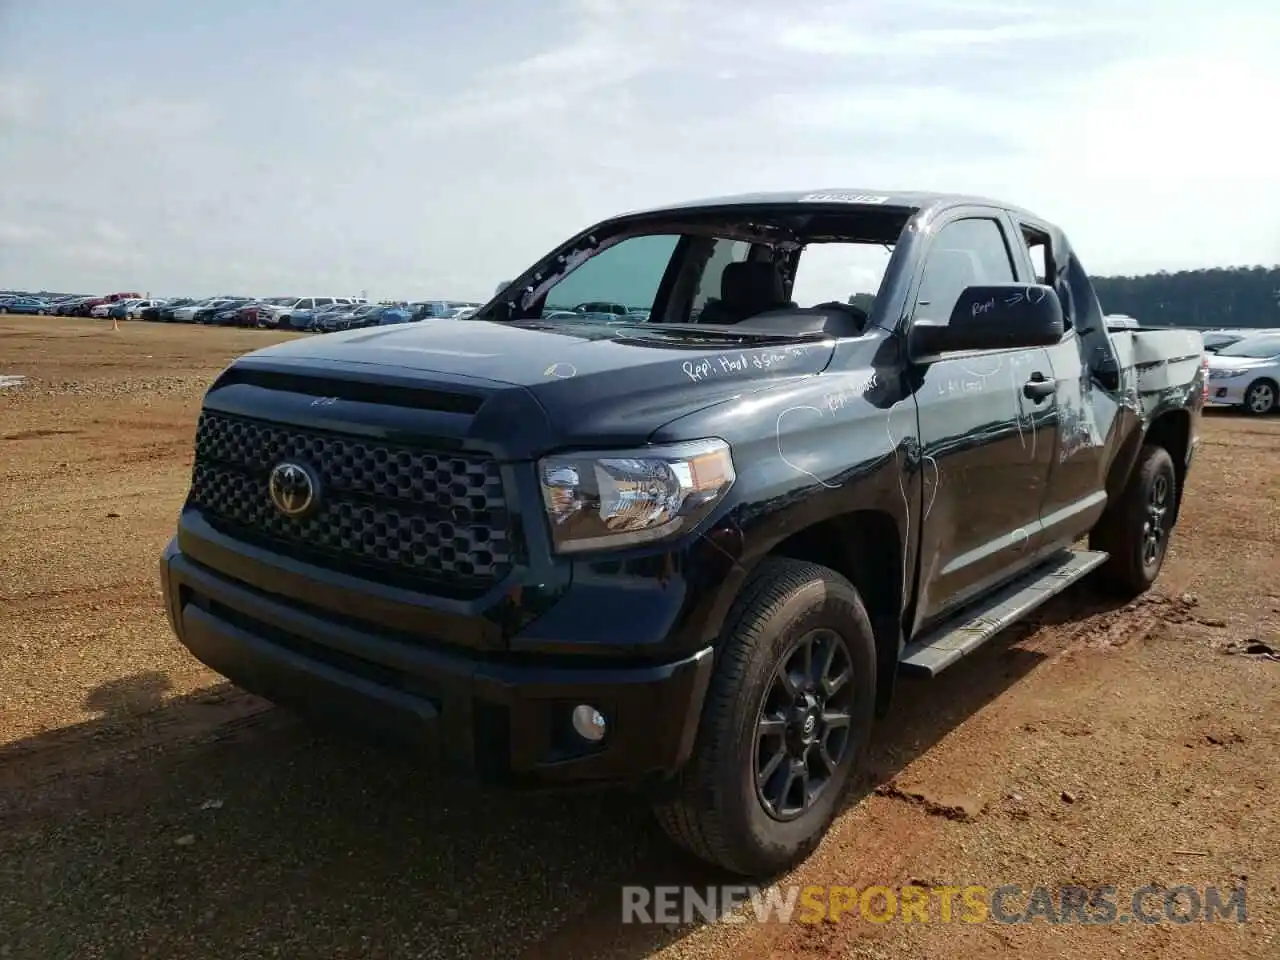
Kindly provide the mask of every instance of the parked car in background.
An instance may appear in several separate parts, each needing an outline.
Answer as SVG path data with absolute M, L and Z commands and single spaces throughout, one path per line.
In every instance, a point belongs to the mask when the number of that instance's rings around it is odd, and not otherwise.
M 1260 335 L 1245 337 L 1220 349 L 1209 356 L 1209 386 L 1207 400 L 1213 404 L 1243 408 L 1246 413 L 1260 416 L 1275 412 L 1280 405 L 1280 332 L 1269 332 Z
M 238 298 L 226 298 L 215 300 L 200 307 L 193 314 L 193 322 L 202 324 L 210 322 L 214 316 L 228 310 L 237 309 L 244 304 L 245 300 Z
M 152 308 L 156 311 L 152 318 L 150 309 L 144 312 L 144 319 L 153 319 L 159 322 L 176 322 L 176 312 L 192 305 L 195 301 L 190 298 L 175 298 L 158 308 Z
M 282 309 L 296 302 L 298 298 L 292 297 L 270 297 L 257 300 L 256 322 L 258 326 L 269 327 L 275 327 L 279 325 Z
M 309 311 L 336 305 L 352 306 L 357 303 L 357 299 L 348 297 L 320 297 L 313 296 L 287 299 L 282 303 L 273 304 L 272 312 L 275 318 L 275 325 L 292 326 L 289 321 L 294 312 Z
M 137 299 L 142 299 L 143 294 L 138 292 L 120 292 L 109 294 L 103 298 L 107 303 L 114 303 L 122 300 Z
M 0 301 L 0 314 L 16 314 L 45 315 L 50 312 L 50 305 L 44 301 L 33 297 L 12 297 Z
M 1231 332 L 1216 331 L 1205 333 L 1203 337 L 1206 352 L 1214 353 L 1244 338 L 1244 334 Z
M 593 301 L 580 303 L 573 307 L 574 312 L 581 314 L 612 314 L 620 316 L 625 315 L 629 312 L 629 308 L 623 304 L 610 302 Z
M 333 311 L 332 320 L 336 325 L 332 327 L 326 326 L 326 330 L 331 329 L 353 329 L 378 325 L 380 313 L 390 308 L 377 304 L 362 304 L 345 311 Z
M 129 317 L 134 306 L 145 301 L 131 298 L 131 299 L 116 301 L 108 305 L 107 316 L 111 318 L 124 319 Z
M 479 307 L 478 303 L 444 300 L 415 301 L 408 305 L 413 311 L 413 319 L 417 320 L 428 319 L 444 319 L 453 317 L 456 312 L 461 309 Z
M 89 315 L 92 318 L 107 318 L 114 303 L 103 300 L 90 308 Z
M 83 317 L 89 317 L 93 315 L 93 310 L 97 307 L 108 302 L 105 298 L 99 297 L 93 297 L 81 300 L 73 308 L 71 315 Z
M 190 323 L 195 322 L 196 315 L 201 311 L 207 309 L 222 298 L 204 298 L 206 299 L 195 300 L 174 311 L 173 316 L 173 322 Z
M 315 318 L 315 309 L 297 309 L 286 315 L 280 317 L 277 322 L 278 329 L 310 330 Z
M 165 301 L 156 299 L 143 299 L 135 302 L 128 310 L 127 316 L 132 319 L 143 319 L 142 315 L 145 310 L 163 305 Z
M 378 325 L 389 325 L 410 322 L 412 315 L 412 311 L 406 306 L 394 305 L 385 307 L 378 315 L 376 321 Z
M 219 303 L 205 311 L 197 313 L 196 322 L 213 326 L 239 326 L 239 315 L 244 305 L 238 301 L 229 303 Z
M 311 322 L 308 328 L 316 332 L 329 332 L 338 328 L 336 325 L 341 317 L 345 316 L 352 309 L 350 304 L 344 303 L 334 303 L 317 307 L 313 313 Z

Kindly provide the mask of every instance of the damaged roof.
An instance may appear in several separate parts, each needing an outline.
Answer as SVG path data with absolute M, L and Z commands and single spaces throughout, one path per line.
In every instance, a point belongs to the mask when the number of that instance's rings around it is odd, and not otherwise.
M 631 215 L 654 214 L 670 210 L 760 205 L 825 204 L 906 209 L 930 212 L 955 205 L 972 204 L 995 207 L 1015 212 L 1032 219 L 1042 219 L 1012 204 L 984 197 L 955 193 L 845 188 L 827 188 L 797 191 L 748 193 L 686 201 L 635 211 Z

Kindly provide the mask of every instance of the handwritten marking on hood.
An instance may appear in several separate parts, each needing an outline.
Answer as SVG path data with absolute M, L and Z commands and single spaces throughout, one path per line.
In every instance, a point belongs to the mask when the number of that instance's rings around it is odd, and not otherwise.
M 575 366 L 566 362 L 557 362 L 552 364 L 543 371 L 544 375 L 556 379 L 568 379 L 576 376 L 577 371 Z
M 745 351 L 692 360 L 683 361 L 681 367 L 690 380 L 695 383 L 707 379 L 736 376 L 756 371 L 764 371 L 787 365 L 806 356 L 808 349 L 804 346 L 793 346 L 785 348 Z

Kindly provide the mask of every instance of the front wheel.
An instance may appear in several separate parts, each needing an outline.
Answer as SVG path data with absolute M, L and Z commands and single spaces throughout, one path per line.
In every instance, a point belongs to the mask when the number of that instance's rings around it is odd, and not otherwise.
M 864 754 L 872 723 L 875 698 L 875 644 L 870 621 L 857 590 L 838 573 L 813 563 L 770 557 L 749 578 L 728 617 L 718 649 L 693 757 L 675 785 L 674 796 L 657 802 L 654 809 L 662 828 L 675 842 L 706 861 L 743 876 L 770 876 L 802 860 L 816 847 L 838 811 L 851 776 Z
M 1263 379 L 1253 382 L 1246 390 L 1244 396 L 1244 407 L 1247 413 L 1258 416 L 1270 414 L 1277 408 L 1277 385 L 1271 381 Z
M 1109 558 L 1099 571 L 1101 583 L 1112 592 L 1125 597 L 1134 597 L 1146 591 L 1156 580 L 1165 558 L 1177 508 L 1177 476 L 1171 455 L 1162 447 L 1147 443 L 1142 449 L 1129 480 L 1116 502 L 1108 507 L 1090 535 L 1090 548 L 1107 551 Z

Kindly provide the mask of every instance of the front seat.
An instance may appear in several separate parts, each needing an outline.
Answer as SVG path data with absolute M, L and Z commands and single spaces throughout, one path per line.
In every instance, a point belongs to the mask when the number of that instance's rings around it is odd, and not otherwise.
M 786 298 L 782 277 L 774 264 L 768 261 L 744 261 L 728 263 L 721 273 L 721 298 L 706 305 L 700 319 L 700 323 L 721 324 L 734 324 L 753 315 L 766 311 L 792 306 Z

